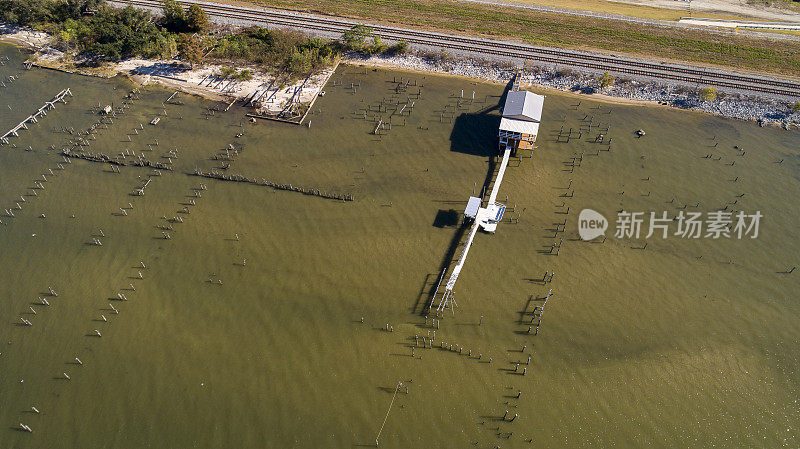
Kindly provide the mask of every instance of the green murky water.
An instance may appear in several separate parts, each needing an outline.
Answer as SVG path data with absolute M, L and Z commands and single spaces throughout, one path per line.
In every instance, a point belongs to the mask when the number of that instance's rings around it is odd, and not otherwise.
M 210 113 L 215 104 L 183 95 L 162 106 L 173 91 L 147 86 L 124 114 L 98 133 L 88 149 L 113 155 L 128 149 L 161 163 L 177 147 L 173 172 L 126 166 L 115 174 L 108 165 L 78 160 L 67 165 L 57 151 L 98 119 L 91 108 L 120 101 L 132 87 L 123 80 L 100 80 L 42 70 L 24 71 L 17 50 L 3 45 L 0 77 L 19 76 L 0 91 L 0 123 L 5 131 L 67 86 L 75 95 L 0 150 L 0 209 L 11 209 L 15 217 L 0 217 L 0 446 L 17 448 L 354 447 L 373 445 L 399 380 L 409 388 L 398 393 L 381 434 L 381 447 L 514 448 L 543 447 L 797 447 L 800 272 L 781 274 L 799 263 L 800 135 L 702 115 L 639 107 L 605 105 L 549 94 L 535 155 L 508 169 L 500 194 L 520 221 L 500 224 L 496 235 L 478 234 L 457 287 L 459 308 L 436 328 L 436 341 L 460 345 L 464 352 L 411 347 L 415 337 L 431 334 L 422 309 L 458 236 L 457 220 L 468 196 L 485 181 L 498 123 L 496 107 L 504 87 L 420 74 L 341 67 L 311 113 L 311 128 L 268 122 L 249 123 L 241 109 Z M 600 245 L 577 239 L 577 211 L 590 207 L 613 219 L 617 211 L 713 211 L 728 203 L 730 209 L 763 213 L 758 239 L 647 239 L 608 239 Z M 218 167 L 229 144 L 238 151 L 227 172 L 356 196 L 356 202 L 340 202 L 262 187 L 191 177 L 185 173 Z M 406 97 L 424 84 L 412 114 L 379 138 L 370 134 L 376 123 L 361 112 Z M 591 142 L 598 128 L 566 143 L 556 142 L 560 128 L 578 130 L 588 120 L 610 128 L 613 149 Z M 528 312 L 553 288 L 538 335 L 527 335 Z M 406 92 L 396 92 L 395 77 L 413 81 Z M 554 223 L 566 220 L 566 232 L 553 238 Z M 547 271 L 556 273 L 551 284 L 535 282 Z M 143 197 L 131 193 L 151 178 Z M 545 254 L 561 238 L 559 256 Z M 570 172 L 571 159 L 583 153 L 582 162 Z M 477 101 L 458 103 L 461 90 Z M 146 125 L 156 114 L 163 117 L 157 126 Z M 639 140 L 632 133 L 641 127 L 648 133 Z M 43 189 L 31 190 L 44 173 Z

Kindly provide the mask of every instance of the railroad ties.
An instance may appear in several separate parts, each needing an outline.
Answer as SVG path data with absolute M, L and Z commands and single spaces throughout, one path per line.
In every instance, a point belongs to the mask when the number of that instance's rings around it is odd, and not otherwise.
M 4 145 L 9 143 L 9 136 L 18 136 L 19 129 L 28 129 L 27 123 L 37 123 L 39 118 L 47 115 L 47 111 L 55 108 L 55 103 L 60 102 L 66 103 L 65 97 L 68 95 L 72 97 L 71 89 L 67 88 L 60 91 L 52 100 L 48 101 L 33 114 L 29 116 L 13 128 L 0 137 L 0 144 Z

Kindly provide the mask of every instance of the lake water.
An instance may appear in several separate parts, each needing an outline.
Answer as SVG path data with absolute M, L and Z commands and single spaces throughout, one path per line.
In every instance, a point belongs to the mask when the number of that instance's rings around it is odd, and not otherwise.
M 754 124 L 659 108 L 603 104 L 548 92 L 536 153 L 508 168 L 499 196 L 519 222 L 501 222 L 495 235 L 478 234 L 456 288 L 458 307 L 432 329 L 423 308 L 450 253 L 459 253 L 460 217 L 468 197 L 483 186 L 496 145 L 499 100 L 506 86 L 414 73 L 341 66 L 310 114 L 311 127 L 247 119 L 244 111 L 181 94 L 164 104 L 173 91 L 147 85 L 124 113 L 90 139 L 88 150 L 112 155 L 129 150 L 163 164 L 176 148 L 172 171 L 125 166 L 116 173 L 106 164 L 77 160 L 67 165 L 58 151 L 98 120 L 97 105 L 120 104 L 133 86 L 123 79 L 104 80 L 22 67 L 24 56 L 11 46 L 0 46 L 0 79 L 19 76 L 0 90 L 0 128 L 5 132 L 67 86 L 75 95 L 0 149 L 0 209 L 11 209 L 15 217 L 0 216 L 0 446 L 13 448 L 340 447 L 373 446 L 399 381 L 409 389 L 399 388 L 379 439 L 381 448 L 794 447 L 799 446 L 800 272 L 782 273 L 799 264 L 800 133 L 761 128 Z M 727 209 L 762 214 L 758 238 L 615 238 L 611 228 L 602 244 L 578 239 L 577 212 L 590 207 L 615 222 L 618 210 L 675 214 Z M 258 186 L 188 176 L 193 170 L 220 167 L 230 155 L 229 173 L 355 196 L 355 202 L 336 201 Z M 421 90 L 411 114 L 378 137 L 371 111 L 388 108 Z M 553 289 L 537 335 L 527 334 L 530 310 Z M 410 348 L 436 330 L 435 349 Z M 613 139 L 611 146 L 592 142 L 600 131 Z M 442 342 L 462 347 L 462 353 L 436 348 Z M 555 224 L 566 220 L 565 232 L 554 237 Z M 556 272 L 550 284 L 538 282 L 546 272 Z M 149 178 L 144 197 L 132 195 Z M 557 139 L 572 127 L 573 139 Z M 549 248 L 562 241 L 556 257 Z

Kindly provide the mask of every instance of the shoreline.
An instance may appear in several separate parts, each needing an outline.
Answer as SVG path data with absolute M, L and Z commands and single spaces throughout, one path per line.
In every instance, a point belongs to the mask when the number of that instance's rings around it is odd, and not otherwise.
M 231 66 L 224 64 L 206 64 L 196 67 L 190 67 L 181 61 L 175 59 L 165 60 L 149 60 L 138 58 L 132 58 L 94 68 L 78 66 L 62 57 L 70 55 L 55 51 L 42 54 L 36 51 L 35 60 L 29 60 L 35 66 L 77 74 L 109 78 L 119 75 L 124 75 L 140 86 L 153 83 L 211 100 L 228 102 L 233 101 L 249 102 L 254 112 L 263 115 L 277 115 L 302 108 L 312 102 L 334 72 L 337 65 L 304 79 L 299 79 L 288 85 L 276 75 L 261 70 L 254 66 L 236 67 L 238 72 L 247 70 L 250 74 L 250 79 L 241 79 L 219 76 L 223 69 Z
M 528 82 L 520 85 L 523 88 L 534 88 L 542 90 L 546 92 L 552 92 L 578 99 L 587 99 L 612 104 L 649 107 L 671 108 L 670 106 L 662 104 L 654 100 L 643 100 L 620 97 L 598 93 L 587 94 L 562 90 L 550 86 Z M 478 81 L 500 85 L 504 85 L 508 83 L 508 79 L 498 79 L 482 78 L 454 73 L 445 71 L 442 72 L 409 68 L 403 65 L 385 62 L 368 60 L 366 61 L 356 58 L 343 61 L 342 62 L 349 65 L 388 69 L 396 69 L 419 74 L 429 74 L 434 73 L 439 76 L 451 77 L 465 80 Z M 703 112 L 693 110 L 691 112 Z
M 610 86 L 602 88 L 598 77 L 578 73 L 572 70 L 560 71 L 538 67 L 526 67 L 523 71 L 521 86 L 548 90 L 575 97 L 608 103 L 638 106 L 659 107 L 710 114 L 726 118 L 757 122 L 761 126 L 781 127 L 785 130 L 800 129 L 800 112 L 791 112 L 789 104 L 775 100 L 748 96 L 719 93 L 717 98 L 709 101 L 701 99 L 697 90 L 652 82 L 642 82 L 630 80 L 620 80 Z M 519 68 L 489 61 L 466 58 L 458 58 L 448 61 L 438 61 L 424 56 L 412 55 L 359 57 L 351 55 L 346 59 L 346 63 L 375 67 L 399 69 L 422 73 L 432 73 L 506 85 Z
M 505 85 L 519 69 L 515 66 L 465 57 L 441 59 L 419 52 L 410 52 L 403 55 L 366 57 L 355 54 L 346 54 L 333 66 L 319 73 L 286 86 L 277 76 L 252 66 L 235 68 L 240 71 L 248 70 L 253 77 L 249 81 L 218 77 L 225 64 L 205 64 L 199 67 L 190 67 L 180 60 L 149 60 L 134 58 L 93 68 L 75 66 L 70 55 L 51 48 L 49 35 L 9 24 L 0 23 L 0 41 L 35 51 L 31 61 L 35 65 L 61 71 L 91 76 L 110 77 L 124 75 L 141 85 L 155 83 L 215 101 L 249 101 L 255 115 L 299 118 L 320 93 L 341 62 L 346 64 L 395 69 L 457 77 Z M 703 100 L 696 90 L 652 82 L 644 82 L 621 79 L 609 86 L 601 87 L 599 77 L 568 70 L 554 70 L 535 66 L 523 68 L 522 86 L 550 90 L 571 96 L 609 103 L 651 107 L 655 106 L 704 113 L 727 118 L 756 122 L 761 126 L 776 126 L 787 130 L 800 128 L 800 112 L 792 112 L 788 103 L 770 99 L 721 93 L 713 100 Z

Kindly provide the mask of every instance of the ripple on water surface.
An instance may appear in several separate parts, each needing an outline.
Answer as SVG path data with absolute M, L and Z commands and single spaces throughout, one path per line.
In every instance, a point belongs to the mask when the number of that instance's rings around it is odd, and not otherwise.
M 503 222 L 495 235 L 478 234 L 457 286 L 458 309 L 434 330 L 422 311 L 448 253 L 459 254 L 459 217 L 469 194 L 482 188 L 495 144 L 501 86 L 408 72 L 375 71 L 342 65 L 310 114 L 311 127 L 248 121 L 242 108 L 221 112 L 214 103 L 179 94 L 176 102 L 163 104 L 173 91 L 144 87 L 122 114 L 87 138 L 90 152 L 134 154 L 175 167 L 156 176 L 153 169 L 74 160 L 66 164 L 57 152 L 97 121 L 97 104 L 121 107 L 132 86 L 123 79 L 101 80 L 42 70 L 25 71 L 15 48 L 0 47 L 12 59 L 0 69 L 0 77 L 19 76 L 0 92 L 0 125 L 8 129 L 66 86 L 76 95 L 0 150 L 0 209 L 12 209 L 14 217 L 0 217 L 0 316 L 3 447 L 344 447 L 373 444 L 399 381 L 403 382 L 381 435 L 381 447 L 531 447 L 620 446 L 690 447 L 777 447 L 797 445 L 798 273 L 780 274 L 798 263 L 800 244 L 792 231 L 799 215 L 800 135 L 703 115 L 654 108 L 601 104 L 548 92 L 536 153 L 509 167 L 499 196 L 519 222 Z M 604 244 L 579 241 L 575 217 L 589 207 L 614 220 L 618 211 L 712 211 L 725 207 L 763 215 L 758 239 L 617 239 L 610 231 Z M 226 164 L 228 173 L 329 192 L 354 194 L 356 202 L 340 202 L 266 187 L 188 176 Z M 394 116 L 381 137 L 371 134 L 377 123 L 413 96 L 413 113 Z M 527 334 L 532 310 L 553 289 L 537 335 Z M 436 345 L 456 345 L 451 350 L 409 348 L 436 331 Z M 555 273 L 551 283 L 540 282 L 545 272 Z M 611 146 L 594 142 L 600 131 Z M 20 422 L 34 432 L 15 431 Z M 132 195 L 147 182 L 143 197 Z M 561 240 L 558 256 L 548 253 Z

